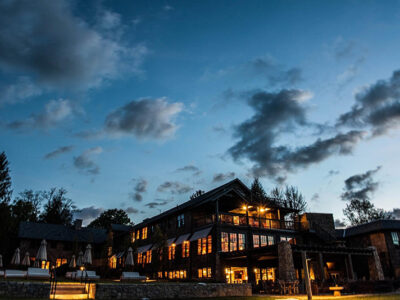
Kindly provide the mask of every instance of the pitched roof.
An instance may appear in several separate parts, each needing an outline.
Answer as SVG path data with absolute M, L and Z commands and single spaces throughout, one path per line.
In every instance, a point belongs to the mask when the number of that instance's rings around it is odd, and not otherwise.
M 97 228 L 83 227 L 78 230 L 71 226 L 67 226 L 63 225 L 42 223 L 26 222 L 21 222 L 19 225 L 19 238 L 36 239 L 42 240 L 43 239 L 47 240 L 60 241 L 78 242 L 91 243 L 104 243 L 107 239 L 107 229 L 101 229 Z
M 242 196 L 240 191 L 239 191 L 238 187 L 240 187 L 242 192 L 249 193 L 251 192 L 246 185 L 237 178 L 227 183 L 205 193 L 201 195 L 182 204 L 168 210 L 162 213 L 151 218 L 146 219 L 142 222 L 133 227 L 139 227 L 146 224 L 153 222 L 162 218 L 167 215 L 173 214 L 188 208 L 192 208 L 216 199 L 224 194 L 228 193 L 230 191 L 235 190 L 238 194 Z
M 336 230 L 336 236 L 339 238 L 344 238 L 357 235 L 374 232 L 388 230 L 400 230 L 400 220 L 378 220 L 367 223 L 350 227 L 344 229 L 340 229 Z

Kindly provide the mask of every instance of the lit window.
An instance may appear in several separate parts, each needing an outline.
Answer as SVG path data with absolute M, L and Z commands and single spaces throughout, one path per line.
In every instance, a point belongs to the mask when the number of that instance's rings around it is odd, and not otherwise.
M 198 269 L 198 278 L 202 278 L 202 269 Z
M 233 216 L 233 224 L 235 225 L 239 225 L 239 216 Z
M 198 239 L 197 244 L 198 242 L 198 252 L 197 250 L 198 255 L 204 255 L 212 252 L 212 236 L 210 235 L 206 238 Z
M 202 247 L 201 254 L 203 255 L 207 253 L 207 240 L 206 238 L 202 238 L 201 241 Z
M 263 247 L 267 246 L 267 236 L 263 235 L 260 236 L 261 240 L 261 247 Z
M 237 234 L 235 233 L 230 233 L 230 252 L 235 251 L 237 251 Z
M 61 259 L 62 258 L 57 258 L 56 261 L 56 267 L 60 267 L 62 265 L 67 264 L 67 260 L 65 258 Z
M 135 234 L 133 231 L 131 234 L 131 242 L 134 243 L 135 241 Z
M 254 248 L 258 248 L 260 245 L 259 235 L 253 234 L 253 246 Z
M 210 267 L 206 267 L 198 269 L 198 278 L 211 278 L 212 276 L 212 271 Z
M 268 245 L 273 245 L 274 243 L 274 237 L 272 236 L 268 236 Z
M 163 277 L 163 273 L 162 272 L 158 272 L 158 276 L 157 274 L 158 278 L 162 278 Z
M 221 246 L 222 252 L 228 252 L 229 250 L 229 244 L 228 233 L 225 232 L 221 232 Z
M 391 234 L 394 246 L 395 245 L 400 245 L 399 236 L 397 232 L 391 232 Z
M 137 230 L 136 233 L 136 240 L 139 240 L 140 238 L 140 230 Z
M 152 250 L 148 250 L 146 253 L 146 263 L 151 263 L 152 259 Z
M 142 239 L 147 239 L 147 227 L 143 227 L 145 228 L 142 228 Z
M 189 257 L 190 253 L 190 242 L 188 241 L 184 241 L 182 245 L 182 257 L 184 258 Z
M 210 234 L 207 238 L 207 253 L 212 253 L 212 237 Z
M 174 244 L 168 247 L 168 259 L 170 260 L 174 260 L 175 258 L 175 244 Z
M 139 252 L 141 253 L 138 253 L 138 257 L 137 260 L 138 264 L 141 264 L 143 259 L 143 253 Z
M 116 269 L 117 263 L 117 258 L 115 256 L 115 255 L 111 257 L 109 261 L 109 267 L 112 269 Z
M 295 239 L 293 237 L 285 236 L 281 236 L 280 239 L 280 241 L 286 241 L 290 243 L 291 244 L 296 244 Z
M 238 249 L 240 250 L 244 250 L 245 248 L 245 234 L 238 234 Z
M 179 228 L 184 226 L 184 214 L 180 214 L 182 215 L 178 215 L 177 218 L 177 227 Z

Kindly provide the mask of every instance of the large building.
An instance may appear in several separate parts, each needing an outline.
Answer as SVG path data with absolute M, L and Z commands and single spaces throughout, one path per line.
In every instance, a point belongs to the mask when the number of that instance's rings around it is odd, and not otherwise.
M 252 202 L 250 190 L 240 180 L 236 179 L 167 211 L 144 221 L 134 226 L 134 237 L 137 248 L 136 264 L 137 270 L 153 278 L 174 279 L 209 280 L 233 283 L 251 282 L 257 285 L 263 281 L 295 281 L 304 279 L 304 268 L 308 263 L 311 278 L 316 284 L 331 281 L 339 282 L 347 280 L 364 279 L 382 280 L 384 275 L 376 249 L 370 245 L 353 244 L 344 239 L 337 239 L 332 214 L 324 214 L 306 213 L 299 216 L 296 210 L 287 207 L 278 199 L 271 199 L 265 204 Z

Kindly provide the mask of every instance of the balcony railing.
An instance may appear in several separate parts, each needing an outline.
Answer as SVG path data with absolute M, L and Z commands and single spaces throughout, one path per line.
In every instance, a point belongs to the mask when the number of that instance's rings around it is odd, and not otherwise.
M 253 216 L 249 216 L 236 214 L 225 213 L 221 213 L 219 216 L 219 220 L 221 224 L 228 224 L 238 226 L 249 226 L 258 228 L 269 229 L 292 230 L 300 230 L 300 225 L 298 222 L 282 220 L 265 218 Z M 215 215 L 209 215 L 194 220 L 194 225 L 197 227 L 209 224 L 215 223 Z

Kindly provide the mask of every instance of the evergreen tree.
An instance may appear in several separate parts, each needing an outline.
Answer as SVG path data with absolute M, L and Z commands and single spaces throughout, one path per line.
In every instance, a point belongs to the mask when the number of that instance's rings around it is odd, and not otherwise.
M 265 204 L 268 202 L 267 195 L 263 187 L 258 178 L 255 178 L 251 186 L 251 202 L 258 204 Z
M 11 178 L 9 172 L 9 164 L 5 152 L 1 152 L 3 153 L 0 153 L 0 202 L 6 202 L 6 203 L 10 202 L 12 192 L 11 187 Z

